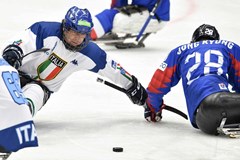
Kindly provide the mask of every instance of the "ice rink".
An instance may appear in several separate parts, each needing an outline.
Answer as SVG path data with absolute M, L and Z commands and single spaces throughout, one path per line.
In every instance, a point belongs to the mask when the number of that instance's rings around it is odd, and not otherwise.
M 132 104 L 126 95 L 104 85 L 96 82 L 97 75 L 89 72 L 83 71 L 74 74 L 68 78 L 59 92 L 53 94 L 49 101 L 37 115 L 35 121 L 39 143 L 39 147 L 24 149 L 16 153 L 12 154 L 9 160 L 238 160 L 240 156 L 240 139 L 232 139 L 224 137 L 206 135 L 192 127 L 190 122 L 168 111 L 163 111 L 163 119 L 159 124 L 147 123 L 143 117 L 143 108 Z M 151 79 L 153 73 L 160 63 L 166 56 L 170 50 L 184 43 L 188 43 L 195 28 L 204 23 L 215 25 L 219 32 L 222 39 L 230 40 L 240 44 L 240 23 L 239 19 L 240 11 L 240 0 L 171 0 L 171 20 L 164 29 L 155 34 L 153 34 L 145 41 L 146 48 L 136 49 L 119 50 L 110 46 L 100 45 L 104 50 L 116 60 L 129 72 L 137 77 L 142 84 L 146 87 Z M 1 9 L 0 14 L 1 25 L 0 32 L 0 46 L 7 39 L 22 31 L 36 21 L 61 21 L 69 7 L 75 5 L 84 8 L 88 8 L 94 15 L 104 9 L 109 8 L 110 0 L 0 0 Z M 164 99 L 166 104 L 173 106 L 186 113 L 186 104 L 180 82 Z M 124 151 L 121 153 L 112 152 L 112 147 L 123 147 Z

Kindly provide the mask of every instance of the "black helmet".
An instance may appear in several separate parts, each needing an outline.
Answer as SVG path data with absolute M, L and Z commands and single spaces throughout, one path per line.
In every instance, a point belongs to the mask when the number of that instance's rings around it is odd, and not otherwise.
M 192 43 L 195 42 L 203 40 L 219 40 L 220 38 L 219 34 L 216 28 L 213 26 L 206 24 L 202 24 L 204 25 L 199 26 L 194 32 L 192 36 L 192 41 L 191 41 Z

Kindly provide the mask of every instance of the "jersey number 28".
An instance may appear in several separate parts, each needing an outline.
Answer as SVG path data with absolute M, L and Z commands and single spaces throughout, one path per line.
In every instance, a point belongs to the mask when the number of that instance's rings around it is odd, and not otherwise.
M 223 69 L 221 68 L 223 64 L 223 54 L 218 50 L 207 50 L 203 55 L 201 59 L 201 53 L 197 52 L 191 53 L 193 54 L 188 55 L 185 61 L 185 64 L 189 62 L 190 59 L 194 58 L 195 60 L 195 61 L 194 65 L 191 66 L 188 71 L 186 77 L 188 81 L 187 84 L 189 85 L 195 80 L 199 78 L 199 76 L 197 77 L 192 77 L 192 73 L 197 69 L 199 68 L 201 63 L 204 63 L 204 67 L 203 69 L 204 75 L 209 74 L 211 68 L 215 68 L 217 70 L 217 74 L 220 75 L 223 73 Z M 211 56 L 217 56 L 217 62 L 211 62 Z

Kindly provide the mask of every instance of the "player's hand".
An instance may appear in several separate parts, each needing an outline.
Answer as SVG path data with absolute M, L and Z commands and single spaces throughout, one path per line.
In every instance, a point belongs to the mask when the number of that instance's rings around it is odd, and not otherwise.
M 140 84 L 135 76 L 132 76 L 132 83 L 133 83 L 131 87 L 127 90 L 126 89 L 126 93 L 127 95 L 134 104 L 143 105 L 145 102 L 147 98 L 147 93 L 144 87 Z
M 144 115 L 145 119 L 149 122 L 157 122 L 161 121 L 162 117 L 162 109 L 163 109 L 165 105 L 163 104 L 161 107 L 160 111 L 156 112 L 154 110 L 151 105 L 148 105 L 147 102 L 144 106 L 145 110 L 144 111 Z
M 2 57 L 12 66 L 17 69 L 22 65 L 23 53 L 22 49 L 19 46 L 15 45 L 10 45 L 8 46 L 4 49 Z

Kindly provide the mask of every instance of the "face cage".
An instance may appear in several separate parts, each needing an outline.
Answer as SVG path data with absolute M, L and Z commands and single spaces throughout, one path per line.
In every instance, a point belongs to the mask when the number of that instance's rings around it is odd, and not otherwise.
M 71 51 L 76 52 L 81 50 L 87 46 L 90 40 L 90 33 L 86 34 L 86 38 L 84 40 L 81 44 L 77 46 L 73 46 L 68 43 L 65 41 L 65 37 L 64 30 L 68 30 L 65 28 L 63 28 L 63 42 L 66 48 L 67 49 Z

